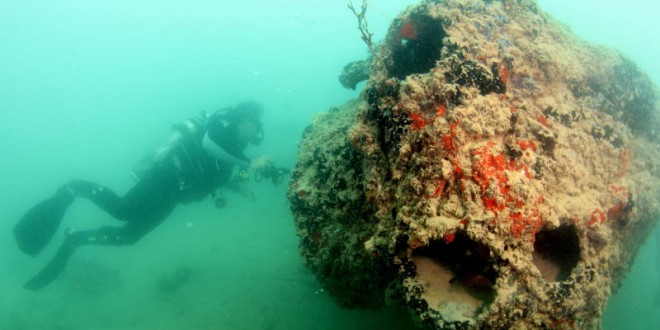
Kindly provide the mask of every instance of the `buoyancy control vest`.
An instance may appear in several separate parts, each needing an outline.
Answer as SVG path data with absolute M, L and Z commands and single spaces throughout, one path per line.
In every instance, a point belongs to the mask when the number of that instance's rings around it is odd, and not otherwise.
M 159 146 L 155 148 L 144 157 L 133 169 L 131 175 L 138 181 L 143 180 L 156 169 L 162 166 L 166 161 L 170 161 L 174 155 L 176 149 L 182 146 L 185 140 L 203 132 L 204 131 L 210 117 L 206 112 L 199 115 L 199 116 L 187 119 L 181 123 L 173 125 L 170 133 Z

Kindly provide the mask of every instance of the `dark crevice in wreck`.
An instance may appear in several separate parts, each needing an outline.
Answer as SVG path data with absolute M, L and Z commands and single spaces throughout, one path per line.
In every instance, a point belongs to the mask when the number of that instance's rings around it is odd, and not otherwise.
M 412 14 L 406 19 L 395 22 L 394 26 L 398 29 L 397 33 L 392 33 L 389 42 L 392 49 L 391 64 L 388 70 L 391 76 L 398 79 L 402 79 L 411 74 L 422 73 L 427 73 L 432 69 L 440 58 L 443 45 L 442 41 L 446 36 L 442 23 L 426 15 Z
M 432 241 L 426 246 L 414 250 L 413 260 L 424 258 L 431 261 L 442 270 L 448 271 L 449 281 L 444 284 L 450 291 L 452 287 L 459 286 L 465 289 L 468 294 L 484 303 L 490 303 L 495 295 L 494 286 L 498 276 L 495 266 L 497 259 L 493 257 L 491 252 L 487 246 L 474 241 L 465 235 L 460 234 L 450 234 L 451 242 L 445 239 Z M 419 262 L 415 262 L 417 266 L 417 275 L 425 271 Z
M 550 282 L 567 280 L 570 276 L 572 271 L 576 266 L 580 259 L 580 249 L 579 238 L 575 226 L 569 225 L 563 225 L 555 229 L 539 231 L 536 235 L 534 246 L 533 262 L 546 280 Z

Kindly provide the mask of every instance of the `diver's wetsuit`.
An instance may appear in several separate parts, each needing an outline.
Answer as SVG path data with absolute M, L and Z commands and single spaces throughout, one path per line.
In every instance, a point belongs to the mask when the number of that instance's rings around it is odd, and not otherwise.
M 218 161 L 210 156 L 201 148 L 202 130 L 200 132 L 187 136 L 168 158 L 143 175 L 139 182 L 122 197 L 102 185 L 80 180 L 74 180 L 65 185 L 62 189 L 74 194 L 74 196 L 87 198 L 118 220 L 127 222 L 123 227 L 103 227 L 99 229 L 69 233 L 73 244 L 122 245 L 133 244 L 157 226 L 170 214 L 177 204 L 200 200 L 228 182 L 231 174 L 231 165 Z M 232 142 L 229 138 L 224 141 Z M 241 152 L 238 156 L 244 157 Z
M 53 258 L 42 271 L 25 284 L 25 288 L 36 290 L 48 284 L 58 276 L 77 247 L 85 245 L 128 245 L 133 244 L 156 227 L 170 214 L 177 204 L 200 200 L 212 193 L 221 186 L 229 182 L 233 164 L 221 161 L 209 155 L 201 145 L 207 130 L 201 127 L 193 131 L 175 126 L 181 133 L 182 137 L 173 149 L 168 152 L 167 156 L 140 175 L 139 180 L 124 196 L 119 196 L 104 186 L 86 181 L 74 180 L 66 184 L 50 199 L 37 205 L 26 217 L 38 221 L 21 221 L 27 224 L 22 229 L 20 222 L 15 233 L 19 232 L 17 239 L 22 250 L 31 255 L 37 255 L 43 246 L 38 244 L 30 245 L 29 236 L 23 244 L 18 237 L 33 230 L 35 226 L 29 227 L 33 223 L 38 223 L 44 215 L 59 213 L 60 217 L 76 197 L 87 198 L 115 218 L 126 223 L 121 227 L 105 226 L 98 229 L 79 231 L 69 230 L 62 245 Z M 216 125 L 212 134 L 220 147 L 243 164 L 250 162 L 242 153 L 247 144 L 238 142 L 236 128 L 229 125 Z M 51 236 L 43 235 L 35 238 L 45 245 Z

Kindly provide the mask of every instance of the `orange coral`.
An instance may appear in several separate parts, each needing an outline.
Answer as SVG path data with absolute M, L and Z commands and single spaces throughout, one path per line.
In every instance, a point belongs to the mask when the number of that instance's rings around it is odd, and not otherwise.
M 444 104 L 440 104 L 440 105 L 436 107 L 437 118 L 438 117 L 443 117 L 445 115 L 446 111 L 446 106 Z
M 606 216 L 604 212 L 599 209 L 595 209 L 590 216 L 588 223 L 589 227 L 597 223 L 602 223 L 606 220 Z
M 401 27 L 399 33 L 400 31 L 400 36 L 405 39 L 411 40 L 415 40 L 418 38 L 417 31 L 414 25 L 410 22 L 405 22 Z
M 511 190 L 505 171 L 517 171 L 522 169 L 526 178 L 531 179 L 531 172 L 526 164 L 518 165 L 514 160 L 510 160 L 503 154 L 493 154 L 489 149 L 495 145 L 494 141 L 489 141 L 484 147 L 472 151 L 473 156 L 479 156 L 475 161 L 473 165 L 472 180 L 480 186 L 482 193 L 481 199 L 486 209 L 492 212 L 499 218 L 502 216 L 499 213 L 508 209 L 508 216 L 504 217 L 510 222 L 510 232 L 518 238 L 528 227 L 531 232 L 531 239 L 534 240 L 534 235 L 540 228 L 542 220 L 537 208 L 543 201 L 542 195 L 534 201 L 527 201 L 529 198 L 514 195 Z M 495 183 L 499 192 L 501 197 L 487 195 L 488 186 L 492 183 L 491 182 Z M 524 140 L 526 148 L 532 147 Z
M 456 235 L 453 233 L 448 233 L 443 236 L 443 242 L 446 244 L 452 243 L 455 239 Z
M 547 128 L 551 128 L 552 126 L 549 122 L 546 116 L 544 115 L 540 115 L 537 119 L 538 122 Z
M 426 120 L 420 115 L 416 113 L 414 113 L 410 115 L 410 117 L 412 121 L 412 128 L 418 130 L 426 126 L 427 124 Z
M 506 64 L 502 64 L 501 66 L 500 64 L 500 78 L 503 83 L 506 84 L 508 83 L 509 75 L 509 70 Z

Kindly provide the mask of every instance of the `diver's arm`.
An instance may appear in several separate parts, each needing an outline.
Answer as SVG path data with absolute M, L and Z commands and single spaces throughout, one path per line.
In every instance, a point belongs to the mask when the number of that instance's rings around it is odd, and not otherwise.
M 250 168 L 256 171 L 260 171 L 270 167 L 273 167 L 274 165 L 273 157 L 269 155 L 263 155 L 261 156 L 256 158 L 252 160 L 250 164 Z
M 202 143 L 202 147 L 211 155 L 216 159 L 231 165 L 235 165 L 243 167 L 249 167 L 251 162 L 247 160 L 239 158 L 231 154 L 216 144 L 208 137 L 208 133 L 205 133 Z

